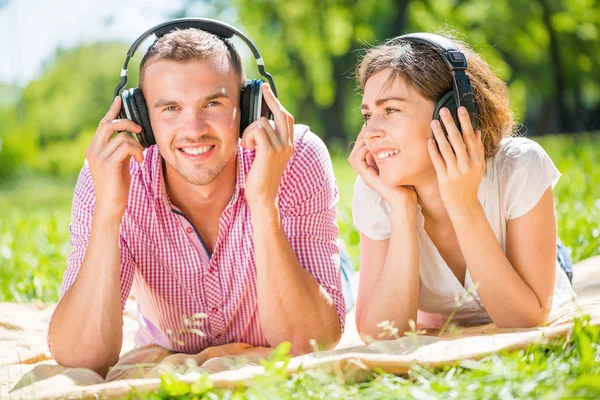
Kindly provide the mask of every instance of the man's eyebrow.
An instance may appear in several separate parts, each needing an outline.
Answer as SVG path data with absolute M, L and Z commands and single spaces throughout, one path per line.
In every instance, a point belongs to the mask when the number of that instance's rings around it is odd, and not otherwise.
M 376 106 L 380 106 L 385 103 L 389 101 L 396 101 L 407 102 L 408 98 L 405 97 L 391 96 L 390 97 L 382 98 L 376 100 L 375 103 Z M 368 105 L 364 104 L 362 104 L 360 108 L 363 109 L 369 109 Z
M 201 102 L 207 102 L 215 100 L 221 98 L 230 98 L 229 94 L 225 88 L 221 88 L 220 90 L 203 98 Z M 167 106 L 177 105 L 179 103 L 175 100 L 167 99 L 160 98 L 155 102 L 154 107 L 159 108 Z

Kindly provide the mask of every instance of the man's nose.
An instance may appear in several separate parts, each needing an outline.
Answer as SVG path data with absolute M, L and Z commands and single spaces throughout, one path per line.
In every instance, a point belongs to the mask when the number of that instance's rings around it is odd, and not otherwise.
M 190 110 L 190 111 L 183 120 L 184 125 L 184 129 L 190 133 L 201 134 L 207 132 L 209 129 L 209 124 L 204 114 L 195 110 Z

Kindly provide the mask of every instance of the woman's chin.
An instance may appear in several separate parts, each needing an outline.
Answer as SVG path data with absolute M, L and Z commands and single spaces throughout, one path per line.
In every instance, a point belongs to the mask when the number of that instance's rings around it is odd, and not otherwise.
M 412 185 L 408 181 L 405 176 L 395 173 L 387 173 L 383 171 L 380 171 L 380 178 L 382 182 L 387 186 L 392 187 L 407 185 Z

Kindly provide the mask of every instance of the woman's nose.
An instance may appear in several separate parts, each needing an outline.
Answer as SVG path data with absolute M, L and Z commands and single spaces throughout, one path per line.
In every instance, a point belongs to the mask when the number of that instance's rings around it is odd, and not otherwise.
M 367 139 L 373 139 L 380 138 L 384 136 L 385 136 L 385 132 L 380 125 L 376 121 L 371 118 L 365 124 L 363 128 L 363 136 Z

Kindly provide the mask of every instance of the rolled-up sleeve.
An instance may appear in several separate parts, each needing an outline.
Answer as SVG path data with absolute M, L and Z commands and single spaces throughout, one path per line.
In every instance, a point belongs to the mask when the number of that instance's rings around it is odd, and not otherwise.
M 89 243 L 92 227 L 93 211 L 95 207 L 95 195 L 93 183 L 89 168 L 87 162 L 80 172 L 74 193 L 72 205 L 71 221 L 69 227 L 71 249 L 67 257 L 67 267 L 64 273 L 61 288 L 60 298 L 62 298 L 72 285 L 76 278 L 84 258 Z M 135 264 L 130 252 L 124 240 L 121 236 L 119 240 L 121 267 L 120 275 L 121 287 L 121 299 L 123 308 L 128 297 L 133 283 L 134 271 Z
M 303 126 L 296 126 L 295 152 L 289 163 L 281 183 L 279 203 L 283 226 L 289 242 L 302 266 L 312 275 L 331 297 L 338 313 L 342 333 L 345 322 L 345 303 L 342 293 L 339 248 L 337 244 L 338 230 L 336 223 L 336 208 L 338 200 L 338 192 L 330 156 L 326 147 L 322 140 Z

